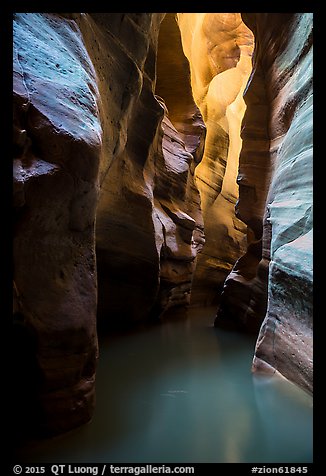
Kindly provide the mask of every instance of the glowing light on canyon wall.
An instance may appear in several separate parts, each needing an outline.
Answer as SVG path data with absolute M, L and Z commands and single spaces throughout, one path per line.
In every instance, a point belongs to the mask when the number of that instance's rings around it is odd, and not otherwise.
M 240 13 L 178 13 L 177 19 L 181 33 L 183 50 L 190 63 L 192 94 L 201 112 L 207 127 L 207 134 L 203 159 L 196 169 L 196 181 L 200 194 L 205 227 L 206 242 L 198 261 L 193 290 L 193 301 L 208 303 L 212 301 L 234 263 L 243 251 L 246 240 L 246 227 L 235 215 L 235 205 L 238 198 L 238 187 L 236 181 L 242 140 L 240 136 L 242 118 L 245 111 L 245 104 L 242 96 L 252 68 L 251 60 L 254 43 L 253 34 L 243 22 Z

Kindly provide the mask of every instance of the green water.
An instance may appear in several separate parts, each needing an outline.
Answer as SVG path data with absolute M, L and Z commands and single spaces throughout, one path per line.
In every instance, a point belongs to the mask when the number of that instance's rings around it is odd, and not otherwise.
M 190 309 L 186 315 L 176 314 L 160 324 L 142 330 L 102 337 L 100 341 L 100 357 L 97 375 L 97 400 L 96 411 L 92 422 L 69 434 L 40 442 L 31 442 L 19 450 L 17 457 L 18 462 L 89 463 L 99 462 L 114 463 L 174 463 L 227 462 L 270 463 L 274 462 L 305 463 L 312 461 L 312 398 L 295 386 L 282 379 L 253 377 L 250 370 L 255 341 L 253 337 L 213 328 L 215 309 Z

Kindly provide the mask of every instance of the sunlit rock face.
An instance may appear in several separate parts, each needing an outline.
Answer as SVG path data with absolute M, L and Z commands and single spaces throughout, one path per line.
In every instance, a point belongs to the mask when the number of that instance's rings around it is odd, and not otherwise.
M 168 110 L 168 114 L 171 121 L 185 144 L 186 149 L 194 156 L 195 166 L 201 161 L 205 142 L 206 128 L 199 109 L 194 100 L 191 84 L 191 76 L 189 63 L 184 53 L 182 43 L 180 30 L 177 21 L 177 13 L 167 13 L 164 18 L 161 24 L 158 44 L 157 61 L 157 77 L 155 90 L 157 94 L 163 98 Z
M 203 159 L 196 169 L 196 182 L 200 193 L 205 229 L 205 244 L 197 259 L 197 264 L 192 291 L 192 304 L 210 304 L 220 293 L 225 278 L 240 255 L 244 252 L 246 243 L 246 226 L 235 216 L 235 205 L 238 198 L 238 187 L 236 180 L 238 169 L 239 152 L 241 147 L 240 128 L 245 106 L 242 96 L 251 68 L 251 58 L 253 47 L 253 34 L 243 22 L 239 13 L 186 13 L 178 15 L 178 22 L 181 32 L 183 48 L 190 64 L 193 95 L 207 127 L 207 133 Z
M 240 158 L 239 177 L 240 195 L 237 211 L 238 215 L 252 230 L 251 242 L 246 253 L 237 263 L 226 281 L 218 320 L 233 320 L 246 328 L 254 328 L 263 320 L 257 343 L 253 367 L 255 371 L 278 372 L 307 390 L 312 391 L 312 192 L 312 13 L 292 14 L 243 14 L 243 18 L 255 34 L 256 48 L 254 58 L 254 73 L 245 95 L 247 109 L 243 124 L 243 147 Z

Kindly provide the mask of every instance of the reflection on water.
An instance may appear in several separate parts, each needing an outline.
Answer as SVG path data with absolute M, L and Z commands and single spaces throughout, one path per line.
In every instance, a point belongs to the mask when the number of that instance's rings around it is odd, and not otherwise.
M 81 462 L 140 463 L 256 462 L 303 463 L 312 462 L 312 398 L 284 379 L 253 377 L 250 370 L 255 340 L 252 336 L 243 335 L 213 328 L 215 309 L 191 309 L 187 315 L 174 312 L 172 318 L 152 327 L 118 335 L 102 337 L 100 341 L 100 357 L 97 375 L 97 406 L 92 422 L 77 430 L 63 436 L 40 442 L 29 443 L 18 451 L 17 462 L 49 462 L 58 463 Z

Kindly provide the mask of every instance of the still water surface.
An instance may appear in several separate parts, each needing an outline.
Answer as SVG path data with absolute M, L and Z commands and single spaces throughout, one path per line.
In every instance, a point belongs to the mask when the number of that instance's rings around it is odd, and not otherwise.
M 250 370 L 255 341 L 253 337 L 213 328 L 215 308 L 190 309 L 186 314 L 176 313 L 162 323 L 140 330 L 112 335 L 100 338 L 100 357 L 97 375 L 97 402 L 95 415 L 91 423 L 66 435 L 43 441 L 30 443 L 19 451 L 19 462 L 87 463 L 176 463 L 225 462 L 270 463 L 274 462 L 303 463 L 312 462 L 312 398 L 295 386 L 282 379 L 254 377 Z

